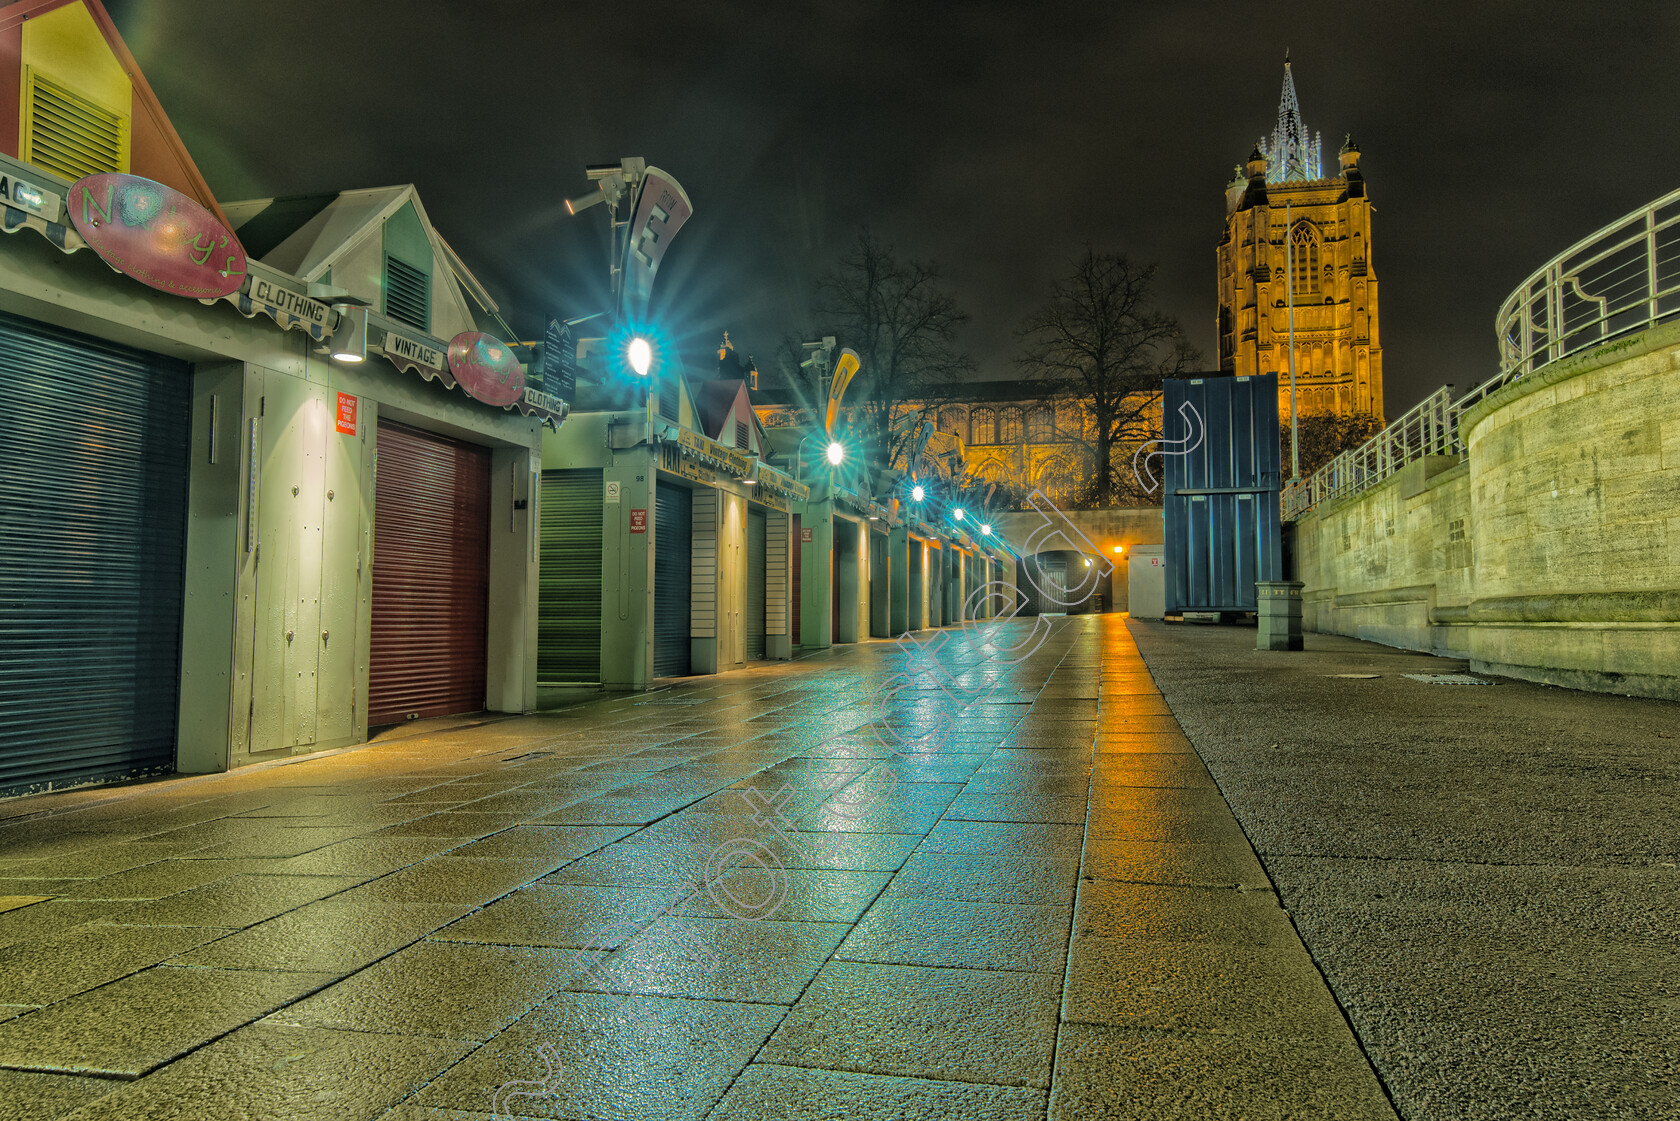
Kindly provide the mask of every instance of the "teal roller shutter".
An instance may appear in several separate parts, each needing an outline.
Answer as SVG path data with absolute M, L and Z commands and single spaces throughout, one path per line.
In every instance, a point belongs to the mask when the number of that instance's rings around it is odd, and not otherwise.
M 654 672 L 656 677 L 685 676 L 691 673 L 692 492 L 687 489 L 661 480 L 656 488 L 655 553 L 655 631 Z
M 539 616 L 538 679 L 542 685 L 597 684 L 601 681 L 600 663 L 603 573 L 602 544 L 604 478 L 601 469 L 544 470 L 540 498 L 540 538 L 541 554 Z
M 747 573 L 745 631 L 746 659 L 761 660 L 766 657 L 766 561 L 767 531 L 766 515 L 764 511 L 749 508 L 747 526 Z
M 176 736 L 191 398 L 190 370 L 185 364 L 19 318 L 0 315 L 0 795 L 28 793 L 77 783 L 173 769 Z

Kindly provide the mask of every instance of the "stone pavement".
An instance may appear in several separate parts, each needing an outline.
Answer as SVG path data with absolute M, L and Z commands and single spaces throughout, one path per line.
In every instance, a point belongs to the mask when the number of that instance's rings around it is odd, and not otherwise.
M 916 664 L 894 643 L 874 643 L 530 717 L 403 727 L 368 747 L 219 775 L 82 791 L 0 805 L 0 1119 L 393 1118 L 763 1118 L 1394 1118 L 1383 1090 L 1238 825 L 1151 679 L 1120 616 L 1012 622 L 977 652 L 959 638 Z M 1033 651 L 1011 666 L 996 641 Z
M 1655 1121 L 1680 1117 L 1680 703 L 1579 692 L 1490 676 L 1491 685 L 1430 684 L 1403 675 L 1463 672 L 1466 664 L 1326 635 L 1308 634 L 1305 653 L 1256 652 L 1253 630 L 1131 622 L 1132 631 L 1170 705 L 1228 800 L 1404 1117 L 1411 1121 L 1525 1118 Z

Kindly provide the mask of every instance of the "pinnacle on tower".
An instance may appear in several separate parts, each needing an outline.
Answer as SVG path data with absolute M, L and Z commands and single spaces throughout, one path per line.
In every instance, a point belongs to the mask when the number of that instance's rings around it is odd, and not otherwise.
M 1285 71 L 1276 125 L 1268 144 L 1263 138 L 1259 148 L 1268 158 L 1268 183 L 1274 183 L 1322 179 L 1320 138 L 1307 129 L 1302 119 L 1293 79 L 1291 61 L 1286 50 Z

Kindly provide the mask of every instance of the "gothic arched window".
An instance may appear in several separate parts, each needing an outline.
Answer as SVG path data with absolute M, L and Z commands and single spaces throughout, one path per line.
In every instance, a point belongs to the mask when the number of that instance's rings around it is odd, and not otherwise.
M 1054 439 L 1054 412 L 1052 407 L 1047 405 L 1033 408 L 1027 418 L 1027 443 L 1048 443 Z
M 971 411 L 970 417 L 971 433 L 971 444 L 992 444 L 998 441 L 996 429 L 997 417 L 996 411 L 989 407 L 978 407 Z
M 1009 444 L 1020 444 L 1023 438 L 1024 422 L 1024 412 L 1019 406 L 1009 406 L 1002 409 L 1001 418 L 1000 443 Z
M 1318 294 L 1320 290 L 1320 254 L 1318 238 L 1310 223 L 1302 222 L 1295 225 L 1290 236 L 1293 267 L 1293 291 L 1296 298 Z
M 947 406 L 938 412 L 937 429 L 942 432 L 959 436 L 966 439 L 966 428 L 964 411 L 961 407 L 953 406 Z

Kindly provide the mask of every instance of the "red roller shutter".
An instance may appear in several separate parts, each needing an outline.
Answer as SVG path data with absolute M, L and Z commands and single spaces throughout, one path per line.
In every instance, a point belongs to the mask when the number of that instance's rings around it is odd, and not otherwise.
M 383 421 L 378 426 L 378 442 L 368 718 L 371 725 L 395 723 L 413 715 L 428 717 L 480 711 L 486 702 L 486 673 L 490 454 L 488 449 Z

